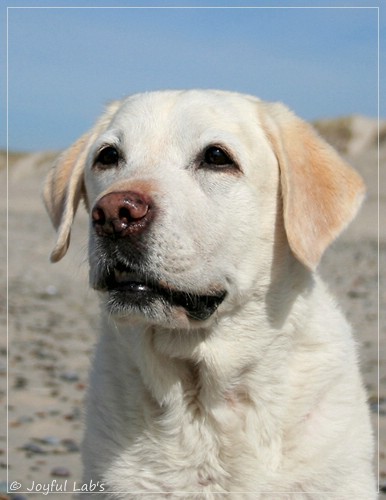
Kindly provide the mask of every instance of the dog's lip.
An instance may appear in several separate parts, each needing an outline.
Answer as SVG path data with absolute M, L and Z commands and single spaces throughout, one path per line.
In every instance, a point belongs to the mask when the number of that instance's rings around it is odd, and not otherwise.
M 226 291 L 222 290 L 212 290 L 205 294 L 188 292 L 177 290 L 164 282 L 158 282 L 143 274 L 138 273 L 127 267 L 121 264 L 116 264 L 112 271 L 110 271 L 104 280 L 104 285 L 98 289 L 121 295 L 129 302 L 131 297 L 143 297 L 144 300 L 151 298 L 159 298 L 173 306 L 183 307 L 191 319 L 198 320 L 206 320 L 212 315 L 223 301 L 226 295 Z
M 114 279 L 108 279 L 108 289 L 116 289 L 130 287 L 137 285 L 140 290 L 142 289 L 144 290 L 152 287 L 148 281 L 148 280 L 142 278 L 137 274 L 131 271 L 121 271 L 114 267 Z

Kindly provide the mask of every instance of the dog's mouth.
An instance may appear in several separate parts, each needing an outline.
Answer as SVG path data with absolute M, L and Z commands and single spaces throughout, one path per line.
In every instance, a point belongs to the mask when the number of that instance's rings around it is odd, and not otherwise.
M 189 318 L 196 320 L 203 321 L 209 319 L 223 301 L 226 295 L 226 291 L 217 291 L 206 294 L 199 294 L 177 290 L 171 287 L 166 283 L 157 282 L 145 275 L 140 274 L 121 264 L 116 264 L 112 270 L 105 277 L 103 286 L 98 288 L 108 292 L 110 297 L 109 303 L 116 310 L 122 310 L 128 307 L 148 311 L 156 301 L 161 302 L 164 306 L 180 307 L 185 310 Z

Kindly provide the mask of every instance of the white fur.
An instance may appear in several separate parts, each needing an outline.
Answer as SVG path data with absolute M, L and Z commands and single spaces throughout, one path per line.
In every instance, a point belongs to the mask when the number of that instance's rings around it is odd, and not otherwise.
M 268 122 L 277 123 L 282 115 L 282 127 L 292 126 L 293 116 L 283 107 L 269 106 L 252 97 L 216 91 L 155 92 L 136 96 L 114 105 L 89 137 L 83 177 L 88 205 L 91 209 L 103 194 L 118 190 L 134 190 L 145 183 L 160 212 L 150 228 L 149 271 L 172 288 L 200 293 L 220 287 L 228 294 L 213 316 L 204 322 L 190 320 L 181 306 L 167 312 L 156 309 L 151 317 L 138 313 L 109 315 L 102 292 L 102 331 L 94 356 L 87 407 L 86 433 L 83 447 L 84 481 L 102 482 L 106 491 L 97 497 L 107 499 L 162 498 L 218 499 L 374 499 L 376 495 L 371 466 L 372 440 L 365 394 L 358 370 L 356 347 L 347 323 L 316 272 L 295 257 L 287 240 L 290 221 L 283 222 L 280 178 L 284 173 L 268 131 L 281 141 L 280 127 L 273 133 Z M 195 166 L 196 155 L 211 143 L 226 145 L 237 159 L 241 172 L 214 172 Z M 125 152 L 125 165 L 97 173 L 91 164 L 100 145 L 118 143 Z M 100 257 L 96 235 L 90 230 L 90 280 L 95 284 Z M 349 208 L 352 219 L 357 207 Z

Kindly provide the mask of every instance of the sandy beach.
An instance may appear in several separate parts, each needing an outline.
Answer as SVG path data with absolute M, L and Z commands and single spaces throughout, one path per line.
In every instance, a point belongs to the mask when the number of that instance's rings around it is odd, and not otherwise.
M 48 261 L 56 236 L 41 201 L 40 193 L 44 176 L 56 153 L 42 152 L 31 154 L 11 154 L 9 158 L 8 211 L 8 338 L 3 334 L 0 341 L 1 422 L 8 422 L 0 428 L 0 499 L 23 500 L 30 489 L 34 491 L 34 499 L 52 498 L 56 493 L 68 492 L 69 496 L 82 487 L 79 449 L 83 430 L 82 414 L 91 356 L 98 332 L 98 300 L 94 292 L 88 288 L 87 241 L 87 214 L 82 208 L 76 217 L 69 254 L 55 266 Z M 380 200 L 381 228 L 378 241 L 378 157 L 376 121 L 358 117 L 317 123 L 319 130 L 337 147 L 364 178 L 368 188 L 367 198 L 358 218 L 327 252 L 320 267 L 321 272 L 351 323 L 359 346 L 362 371 L 368 393 L 376 445 L 374 467 L 381 486 L 386 490 L 386 314 L 378 315 L 378 254 L 382 270 L 386 264 L 386 230 L 384 215 L 386 211 L 386 192 L 381 192 Z M 6 218 L 3 214 L 0 251 L 2 284 L 6 282 Z M 5 154 L 0 155 L 1 214 L 7 210 Z M 2 285 L 0 297 L 0 319 L 3 333 L 7 325 L 7 291 Z M 386 160 L 386 123 L 381 127 L 380 164 Z M 380 304 L 385 304 L 386 297 L 385 288 L 381 287 L 379 298 Z M 8 470 L 8 487 L 14 488 L 14 494 L 7 493 L 7 466 Z M 6 388 L 8 379 L 8 402 Z

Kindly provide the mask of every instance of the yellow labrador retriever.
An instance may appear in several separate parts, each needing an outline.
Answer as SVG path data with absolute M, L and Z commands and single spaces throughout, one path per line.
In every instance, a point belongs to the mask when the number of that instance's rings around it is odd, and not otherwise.
M 102 307 L 102 331 L 97 345 L 88 394 L 86 431 L 83 448 L 84 481 L 101 492 L 97 498 L 122 499 L 148 498 L 231 499 L 347 499 L 369 500 L 377 497 L 371 465 L 372 441 L 366 397 L 358 368 L 356 346 L 347 323 L 315 270 L 323 253 L 356 214 L 365 192 L 361 178 L 307 125 L 281 104 L 264 103 L 255 97 L 226 92 L 190 90 L 139 94 L 111 104 L 98 123 L 63 154 L 47 177 L 44 193 L 46 206 L 59 235 L 51 257 L 54 262 L 64 257 L 69 243 L 71 226 L 79 201 L 83 198 L 90 214 L 89 262 L 91 286 L 100 292 Z

